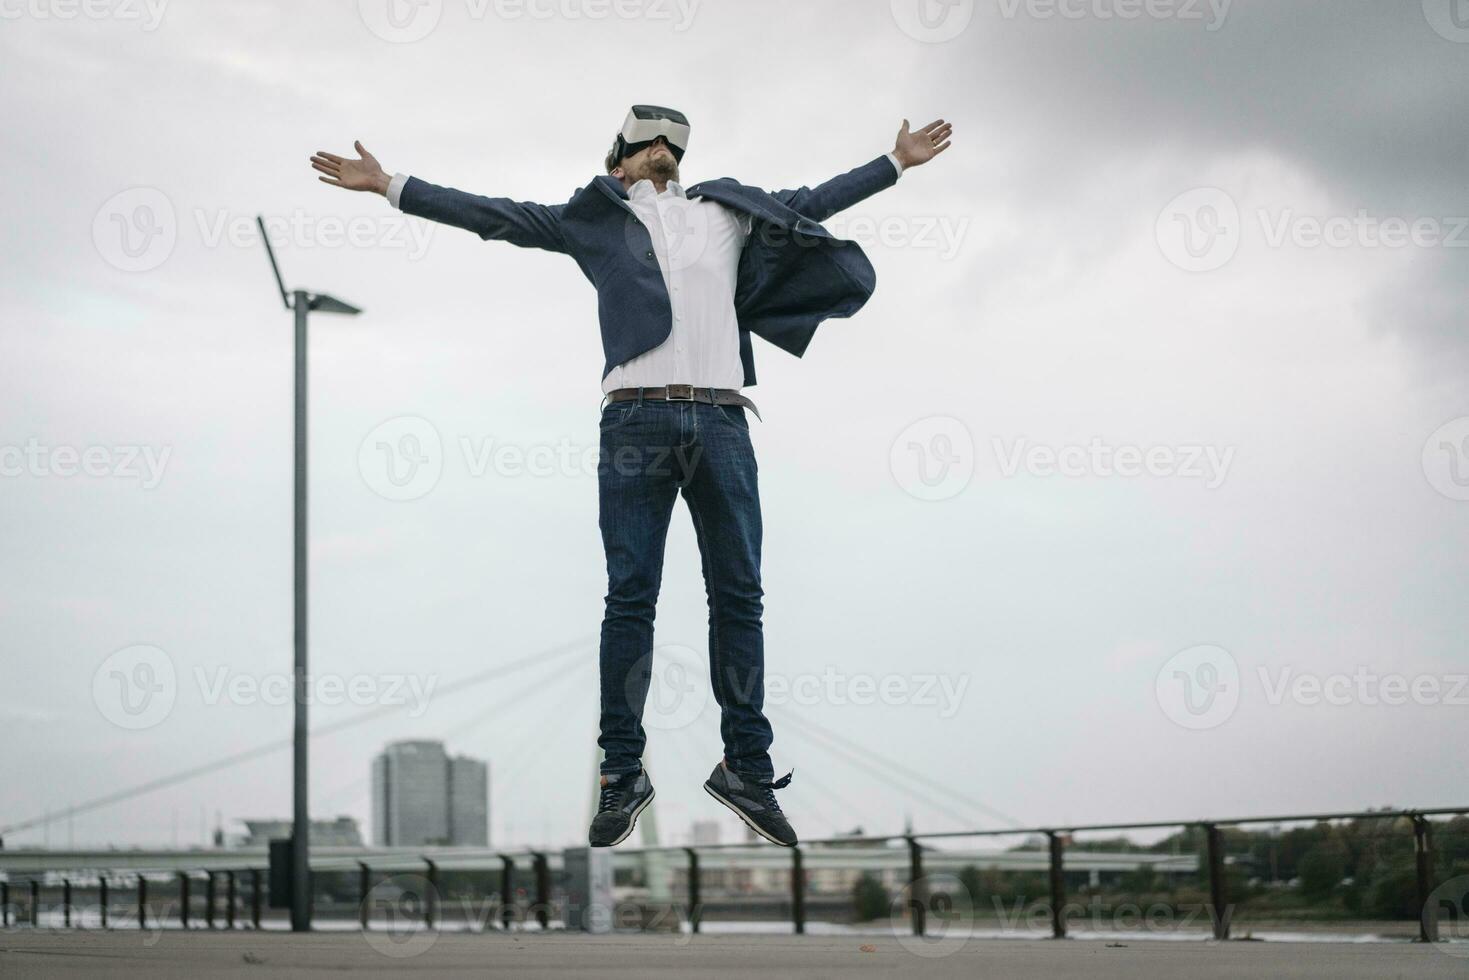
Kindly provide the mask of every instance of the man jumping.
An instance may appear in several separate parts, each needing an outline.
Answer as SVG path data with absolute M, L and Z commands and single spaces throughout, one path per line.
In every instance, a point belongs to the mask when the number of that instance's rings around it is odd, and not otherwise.
M 680 493 L 689 508 L 700 550 L 709 608 L 710 678 L 720 714 L 724 756 L 703 787 L 764 838 L 787 847 L 798 841 L 773 792 L 790 783 L 790 773 L 776 781 L 769 751 L 774 735 L 763 712 L 764 656 L 760 562 L 762 530 L 756 465 L 746 409 L 759 414 L 740 390 L 755 384 L 752 334 L 800 357 L 821 321 L 857 313 L 875 288 L 875 272 L 858 245 L 832 237 L 817 223 L 893 184 L 904 170 L 927 162 L 948 148 L 952 127 L 941 118 L 914 132 L 904 120 L 892 152 L 817 186 L 770 193 L 723 177 L 684 188 L 679 170 L 691 130 L 683 113 L 656 106 L 633 106 L 604 161 L 606 171 L 558 206 L 478 196 L 384 170 L 359 141 L 355 160 L 320 151 L 310 158 L 323 183 L 378 193 L 405 213 L 463 228 L 482 237 L 568 254 L 597 289 L 604 366 L 599 465 L 599 519 L 609 578 L 600 640 L 601 789 L 588 843 L 606 847 L 625 841 L 655 792 L 641 761 L 646 740 L 641 718 L 651 678 L 654 615 L 671 512 Z

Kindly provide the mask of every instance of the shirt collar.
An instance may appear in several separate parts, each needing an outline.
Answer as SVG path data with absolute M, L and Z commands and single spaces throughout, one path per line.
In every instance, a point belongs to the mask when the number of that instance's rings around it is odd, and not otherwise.
M 651 181 L 645 178 L 634 183 L 628 192 L 629 198 L 639 198 L 651 196 L 658 196 Z M 670 180 L 664 194 L 672 194 L 681 198 L 687 197 L 684 187 L 679 182 Z

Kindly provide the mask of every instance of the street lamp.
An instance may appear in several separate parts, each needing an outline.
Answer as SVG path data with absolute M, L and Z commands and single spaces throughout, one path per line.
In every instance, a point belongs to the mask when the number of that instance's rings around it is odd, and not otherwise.
M 362 310 L 325 294 L 312 294 L 300 289 L 287 294 L 262 218 L 257 215 L 257 223 L 285 308 L 294 311 L 295 335 L 294 474 L 294 631 L 293 825 L 291 844 L 291 924 L 293 932 L 311 930 L 308 787 L 307 672 L 307 357 L 307 316 L 310 311 L 356 315 Z

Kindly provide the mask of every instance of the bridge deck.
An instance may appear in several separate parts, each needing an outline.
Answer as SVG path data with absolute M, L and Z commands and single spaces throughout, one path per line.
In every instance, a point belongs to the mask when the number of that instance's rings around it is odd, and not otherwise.
M 359 933 L 154 933 L 10 929 L 0 933 L 0 975 L 41 979 L 82 977 L 193 978 L 206 976 L 339 977 L 348 969 L 383 977 L 421 973 L 435 978 L 480 977 L 499 969 L 509 976 L 588 976 L 645 980 L 651 977 L 841 977 L 858 976 L 1044 978 L 1120 977 L 1236 980 L 1243 976 L 1347 980 L 1401 976 L 1422 980 L 1464 976 L 1469 968 L 1469 947 L 1394 944 L 1133 941 L 1117 947 L 1101 941 L 972 940 L 948 956 L 926 958 L 909 951 L 897 939 L 812 936 L 659 936 L 633 933 L 596 937 L 577 934 L 442 935 L 420 954 L 398 959 L 374 948 Z

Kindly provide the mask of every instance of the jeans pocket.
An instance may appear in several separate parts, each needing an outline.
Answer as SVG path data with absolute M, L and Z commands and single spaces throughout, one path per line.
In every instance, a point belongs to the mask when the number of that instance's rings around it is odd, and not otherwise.
M 627 423 L 637 410 L 637 404 L 609 404 L 602 413 L 599 425 L 600 432 L 605 433 L 613 430 Z
M 744 432 L 749 432 L 748 418 L 744 406 L 734 405 L 718 405 L 714 407 L 726 423 Z

